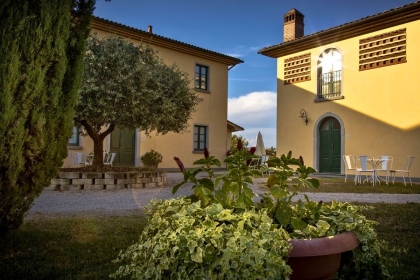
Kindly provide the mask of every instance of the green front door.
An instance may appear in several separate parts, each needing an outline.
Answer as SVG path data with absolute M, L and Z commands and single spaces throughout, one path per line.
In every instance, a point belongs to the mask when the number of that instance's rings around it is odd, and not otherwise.
M 319 173 L 341 173 L 341 127 L 339 122 L 335 118 L 329 117 L 324 120 L 321 124 L 319 132 L 320 140 L 319 163 Z
M 113 165 L 122 166 L 134 166 L 134 155 L 135 135 L 135 131 L 126 130 L 122 130 L 115 128 L 111 135 L 110 148 L 110 152 L 116 153 L 113 163 Z

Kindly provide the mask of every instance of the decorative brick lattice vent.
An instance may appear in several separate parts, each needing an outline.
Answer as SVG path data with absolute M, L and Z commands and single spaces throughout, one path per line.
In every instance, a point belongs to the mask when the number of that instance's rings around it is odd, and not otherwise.
M 110 172 L 106 173 L 94 172 L 59 172 L 56 178 L 51 180 L 51 185 L 45 189 L 54 190 L 94 190 L 105 189 L 110 190 L 130 188 L 150 188 L 161 187 L 166 184 L 166 172 L 155 171 L 157 172 L 150 171 L 152 172 Z
M 311 75 L 311 55 L 312 54 L 308 53 L 303 55 L 289 58 L 284 60 L 284 85 L 308 81 L 311 80 L 310 73 Z
M 406 62 L 406 28 L 363 39 L 359 40 L 359 71 L 367 70 L 382 67 L 389 66 Z

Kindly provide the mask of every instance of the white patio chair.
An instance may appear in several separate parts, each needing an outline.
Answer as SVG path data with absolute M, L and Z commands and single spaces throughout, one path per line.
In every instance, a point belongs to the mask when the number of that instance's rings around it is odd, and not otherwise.
M 361 156 L 357 156 L 356 165 L 355 184 L 356 185 L 358 181 L 358 183 L 362 183 L 361 177 L 363 173 L 370 173 L 372 181 L 374 182 L 375 172 L 373 168 L 374 167 L 368 168 L 368 163 L 369 161 L 373 162 L 373 158 L 372 156 L 360 155 Z M 369 178 L 366 174 L 366 179 L 363 181 L 369 181 Z
M 352 170 L 356 172 L 356 163 L 354 157 L 355 156 L 349 155 L 343 155 L 343 159 L 345 166 L 345 181 L 346 183 L 347 176 L 349 171 L 353 171 Z M 355 180 L 356 182 L 356 178 L 355 176 Z
M 401 172 L 403 178 L 404 184 L 405 186 L 406 184 L 405 178 L 404 174 L 406 173 L 409 179 L 410 183 L 411 186 L 412 184 L 410 174 L 410 169 L 412 164 L 415 157 L 413 156 L 407 156 L 407 157 L 401 169 L 389 170 L 390 175 L 392 179 L 392 183 L 394 184 L 395 180 L 395 176 L 397 172 Z
M 259 168 L 259 164 L 260 164 L 261 157 L 254 157 L 256 158 L 252 158 L 251 163 L 250 161 L 249 167 L 252 169 L 257 169 Z
M 104 165 L 108 165 L 112 166 L 113 161 L 116 155 L 116 153 L 114 153 L 104 152 L 104 156 L 103 161 Z
M 79 153 L 72 151 L 70 151 L 69 154 L 70 165 L 73 166 L 79 167 L 78 166 L 81 164 L 78 161 L 78 156 L 77 154 Z
M 262 155 L 261 158 L 259 165 L 261 166 L 264 165 L 268 168 L 268 167 L 267 163 L 266 163 L 269 158 L 270 157 L 266 155 Z M 267 171 L 263 172 L 263 175 L 266 174 L 268 175 L 269 174 L 269 170 L 267 168 Z
M 94 155 L 92 154 L 88 154 L 90 155 L 83 154 L 82 157 L 82 163 L 86 165 L 92 165 L 93 163 Z
M 378 156 L 377 158 L 380 162 L 378 163 L 376 171 L 377 175 L 377 178 L 385 181 L 388 186 L 389 178 L 389 173 L 391 169 L 392 171 L 393 157 L 391 156 L 385 156 L 381 155 L 383 156 Z M 382 179 L 379 175 L 379 173 L 385 173 L 385 179 Z

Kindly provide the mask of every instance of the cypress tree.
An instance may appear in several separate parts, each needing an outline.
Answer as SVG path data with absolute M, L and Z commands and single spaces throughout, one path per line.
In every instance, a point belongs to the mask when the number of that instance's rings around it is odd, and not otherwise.
M 93 12 L 94 0 L 2 0 L 0 7 L 0 29 L 1 33 L 0 48 L 0 234 L 18 228 L 22 224 L 24 215 L 30 208 L 34 200 L 50 182 L 57 172 L 67 154 L 67 144 L 72 132 L 74 109 L 83 68 L 83 59 L 90 18 Z

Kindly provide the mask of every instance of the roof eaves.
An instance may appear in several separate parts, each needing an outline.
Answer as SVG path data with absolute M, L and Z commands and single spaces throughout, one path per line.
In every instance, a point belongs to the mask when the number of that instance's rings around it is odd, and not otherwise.
M 420 1 L 419 1 L 370 16 L 327 29 L 285 42 L 261 49 L 257 53 L 274 58 L 314 47 L 316 47 L 357 36 L 363 33 L 367 33 L 415 20 L 420 19 Z
M 242 127 L 228 120 L 227 119 L 227 123 L 228 127 L 232 128 L 233 132 L 240 131 L 242 131 L 246 130 Z
M 147 32 L 139 29 L 122 24 L 102 18 L 94 16 L 91 22 L 91 27 L 126 37 L 132 38 L 150 44 L 167 48 L 186 53 L 204 58 L 222 63 L 231 66 L 245 62 L 240 59 L 196 46 L 176 40 L 152 33 Z

